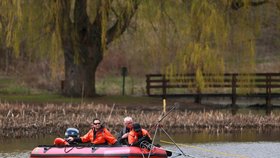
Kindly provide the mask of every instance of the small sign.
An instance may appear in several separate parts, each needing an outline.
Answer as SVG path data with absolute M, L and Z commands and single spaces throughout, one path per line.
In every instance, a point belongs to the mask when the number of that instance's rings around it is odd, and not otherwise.
M 123 76 L 127 76 L 128 73 L 127 68 L 128 67 L 122 67 L 121 70 L 121 75 Z

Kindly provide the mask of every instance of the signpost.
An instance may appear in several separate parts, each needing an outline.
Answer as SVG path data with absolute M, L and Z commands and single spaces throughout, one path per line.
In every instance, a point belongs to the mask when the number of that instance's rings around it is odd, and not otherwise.
M 121 74 L 123 78 L 122 92 L 123 97 L 125 94 L 125 77 L 126 77 L 128 72 L 126 67 L 122 67 L 121 70 Z

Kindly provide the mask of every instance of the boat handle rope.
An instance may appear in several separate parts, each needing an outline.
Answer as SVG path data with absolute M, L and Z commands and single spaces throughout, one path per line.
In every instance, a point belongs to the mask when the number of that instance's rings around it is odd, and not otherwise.
M 67 147 L 64 148 L 64 152 L 67 153 L 68 153 L 75 148 L 73 147 L 75 146 L 71 147 L 68 151 L 67 149 L 66 151 Z
M 85 147 L 90 147 L 91 146 L 92 147 L 92 151 L 93 151 L 97 148 L 96 147 L 91 145 L 89 146 L 90 145 L 80 146 L 70 146 L 66 145 L 65 147 L 64 145 L 64 151 L 65 153 L 69 153 L 71 151 L 75 148 L 79 149 L 83 149 Z M 67 148 L 68 148 L 70 147 L 70 148 L 68 151 Z M 50 148 L 51 148 L 50 146 L 47 150 Z M 44 149 L 45 151 L 45 148 Z
M 45 153 L 52 147 L 44 147 L 44 151 L 43 152 Z

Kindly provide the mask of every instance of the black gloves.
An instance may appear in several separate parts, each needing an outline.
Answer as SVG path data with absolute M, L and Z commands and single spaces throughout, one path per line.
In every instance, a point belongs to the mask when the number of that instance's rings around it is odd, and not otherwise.
M 133 143 L 133 144 L 130 145 L 132 146 L 140 146 L 141 142 L 146 141 L 150 143 L 152 143 L 152 141 L 148 136 L 144 136 L 139 139 L 138 140 L 138 141 Z

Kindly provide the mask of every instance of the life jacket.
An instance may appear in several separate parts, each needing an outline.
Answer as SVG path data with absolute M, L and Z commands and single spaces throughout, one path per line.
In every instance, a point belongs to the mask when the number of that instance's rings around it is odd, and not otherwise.
M 81 137 L 80 137 L 82 142 L 91 142 L 93 144 L 99 145 L 103 144 L 107 144 L 111 145 L 116 143 L 117 140 L 116 139 L 106 128 L 102 128 L 97 131 L 96 131 L 93 129 L 91 129 L 88 133 Z
M 62 146 L 69 145 L 69 144 L 65 139 L 61 138 L 55 138 L 54 143 L 54 145 L 58 146 Z
M 141 129 L 141 134 L 139 134 L 133 130 L 129 132 L 128 141 L 129 144 L 131 144 L 135 143 L 141 138 L 145 136 L 147 136 L 150 140 L 151 138 L 151 137 L 147 130 L 143 129 Z

